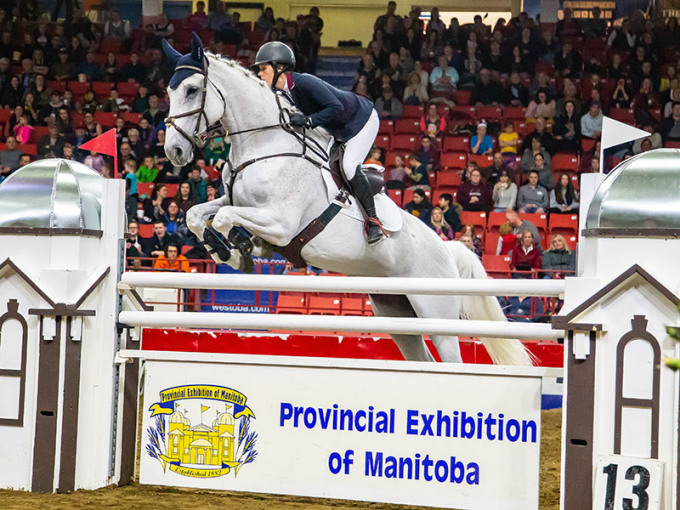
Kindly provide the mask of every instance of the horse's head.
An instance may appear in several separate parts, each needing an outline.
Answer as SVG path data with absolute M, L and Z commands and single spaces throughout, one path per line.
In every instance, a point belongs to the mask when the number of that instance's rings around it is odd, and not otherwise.
M 201 39 L 193 33 L 191 54 L 183 55 L 174 49 L 167 41 L 163 40 L 163 46 L 168 62 L 175 69 L 167 90 L 170 101 L 170 108 L 168 113 L 165 149 L 166 155 L 175 166 L 183 166 L 193 159 L 193 150 L 196 145 L 203 147 L 210 136 L 210 131 L 216 128 L 224 112 L 224 102 L 217 89 L 208 79 L 208 62 Z

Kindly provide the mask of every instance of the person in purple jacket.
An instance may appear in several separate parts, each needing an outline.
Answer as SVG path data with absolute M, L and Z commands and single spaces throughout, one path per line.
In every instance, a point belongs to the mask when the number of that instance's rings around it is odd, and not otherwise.
M 293 51 L 284 43 L 275 41 L 264 44 L 258 51 L 255 64 L 258 68 L 258 76 L 274 89 L 283 91 L 288 94 L 300 112 L 290 113 L 290 125 L 308 128 L 324 127 L 333 135 L 337 142 L 344 144 L 345 151 L 341 167 L 352 188 L 353 193 L 360 203 L 367 216 L 367 239 L 369 244 L 379 243 L 384 237 L 384 232 L 376 214 L 374 200 L 368 179 L 362 170 L 362 163 L 373 145 L 379 129 L 379 116 L 368 99 L 353 93 L 340 90 L 310 74 L 292 72 L 295 65 L 295 57 Z
M 486 184 L 482 182 L 481 173 L 478 168 L 471 171 L 469 180 L 463 183 L 460 187 L 456 195 L 457 202 L 461 205 L 465 211 L 489 211 L 493 204 L 492 192 Z

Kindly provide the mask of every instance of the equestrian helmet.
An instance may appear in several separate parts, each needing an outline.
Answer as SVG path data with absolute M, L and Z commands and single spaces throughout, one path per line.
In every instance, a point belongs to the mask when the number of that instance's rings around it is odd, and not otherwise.
M 291 48 L 284 43 L 277 41 L 273 41 L 264 44 L 257 52 L 255 66 L 266 63 L 275 66 L 279 64 L 284 65 L 285 69 L 289 70 L 294 68 L 296 61 L 295 56 Z

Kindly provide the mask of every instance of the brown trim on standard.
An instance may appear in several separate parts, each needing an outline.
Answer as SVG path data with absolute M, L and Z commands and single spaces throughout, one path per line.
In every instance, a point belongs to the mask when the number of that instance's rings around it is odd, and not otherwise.
M 593 323 L 569 323 L 566 321 L 564 316 L 552 316 L 551 321 L 552 329 L 561 330 L 590 331 L 593 330 L 602 331 L 604 325 Z
M 676 306 L 680 305 L 680 299 L 649 273 L 637 264 L 635 264 L 598 291 L 566 315 L 554 318 L 562 322 L 568 322 L 572 320 L 602 299 L 605 296 L 636 274 L 643 278 L 645 281 L 651 285 Z
M 99 285 L 109 274 L 111 269 L 109 266 L 105 270 L 82 295 L 74 305 L 74 308 L 79 308 L 87 298 Z
M 137 300 L 139 305 L 143 308 L 144 311 L 154 311 L 154 307 L 151 305 L 147 305 L 144 301 L 142 297 L 135 288 L 130 288 L 129 291 L 132 296 Z
M 647 330 L 648 321 L 644 315 L 635 315 L 631 321 L 632 326 L 631 331 L 622 336 L 617 345 L 616 378 L 615 413 L 614 454 L 621 455 L 622 429 L 622 412 L 624 407 L 630 407 L 646 409 L 650 409 L 652 413 L 651 428 L 651 443 L 650 448 L 651 458 L 658 459 L 659 424 L 659 413 L 660 382 L 661 376 L 660 372 L 661 352 L 659 341 Z M 651 345 L 654 354 L 653 367 L 653 386 L 651 399 L 627 398 L 623 396 L 624 366 L 624 357 L 626 345 L 634 340 L 644 340 Z
M 676 229 L 654 228 L 592 228 L 581 230 L 581 235 L 585 237 L 651 237 L 674 238 L 680 237 L 680 230 Z
M 24 421 L 24 417 L 26 382 L 26 373 L 28 342 L 28 327 L 27 322 L 24 318 L 18 311 L 18 301 L 15 299 L 9 299 L 7 306 L 7 312 L 0 317 L 0 332 L 4 323 L 9 320 L 16 320 L 21 324 L 22 330 L 21 355 L 20 369 L 0 369 L 0 377 L 20 378 L 19 391 L 19 401 L 18 414 L 16 419 L 6 418 L 0 418 L 0 426 L 14 426 L 23 427 Z M 2 339 L 0 335 L 0 344 L 2 343 Z
M 126 485 L 132 482 L 135 468 L 135 458 L 137 438 L 138 411 L 139 381 L 139 359 L 135 359 L 118 367 L 124 367 L 123 409 L 122 423 L 119 430 L 121 437 L 121 467 L 119 485 Z M 130 337 L 130 328 L 125 328 L 125 348 L 131 350 L 139 350 L 141 341 L 132 341 Z
M 103 231 L 91 229 L 71 228 L 42 228 L 20 227 L 0 227 L 0 235 L 4 234 L 25 235 L 48 236 L 75 236 L 94 237 L 101 238 L 103 235 Z
M 59 302 L 53 309 L 29 309 L 29 315 L 50 316 L 63 316 L 68 317 L 79 316 L 83 317 L 88 316 L 96 316 L 96 310 L 78 310 Z
M 40 321 L 38 373 L 38 390 L 36 410 L 32 474 L 32 492 L 53 492 L 53 488 L 56 454 L 56 437 L 58 406 L 60 345 L 61 341 L 61 317 L 56 317 L 56 338 L 48 340 L 43 340 L 43 317 Z
M 42 298 L 51 306 L 55 307 L 55 302 L 29 277 L 9 258 L 6 258 L 0 265 L 0 271 L 6 267 L 9 267 L 16 273 Z
M 589 332 L 590 354 L 585 360 L 577 360 L 573 354 L 574 332 L 569 330 L 565 342 L 567 383 L 565 408 L 567 411 L 565 437 L 564 480 L 564 510 L 582 510 L 592 508 L 593 500 L 592 482 L 593 478 L 593 439 L 594 431 L 593 424 L 594 416 L 597 331 Z
M 63 408 L 60 457 L 58 485 L 58 492 L 71 492 L 75 490 L 76 461 L 77 451 L 79 404 L 81 365 L 81 351 L 82 341 L 73 341 L 71 331 L 73 317 L 68 317 L 66 324 L 65 365 L 64 373 Z

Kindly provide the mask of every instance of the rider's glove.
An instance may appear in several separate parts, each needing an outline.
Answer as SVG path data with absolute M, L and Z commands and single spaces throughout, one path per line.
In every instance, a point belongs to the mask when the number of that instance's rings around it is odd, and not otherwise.
M 290 118 L 289 122 L 291 126 L 300 127 L 311 128 L 312 126 L 311 119 L 306 115 L 299 113 L 295 112 L 290 114 Z

